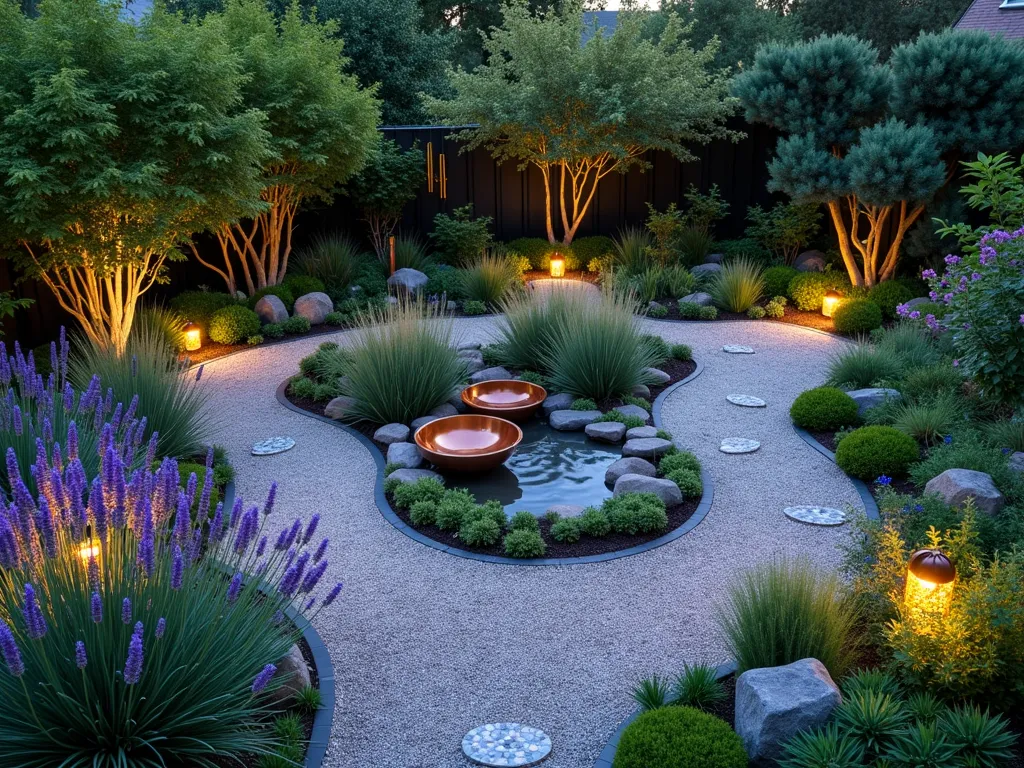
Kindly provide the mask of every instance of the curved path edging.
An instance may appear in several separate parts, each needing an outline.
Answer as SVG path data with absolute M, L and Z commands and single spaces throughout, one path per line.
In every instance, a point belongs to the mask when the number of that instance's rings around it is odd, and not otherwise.
M 544 566 L 600 563 L 627 557 L 658 548 L 687 534 L 703 521 L 710 510 L 714 497 L 714 485 L 711 475 L 702 467 L 701 474 L 703 493 L 696 510 L 682 525 L 658 538 L 624 549 L 601 554 L 583 556 L 522 559 L 476 553 L 439 543 L 406 523 L 393 510 L 384 492 L 384 478 L 385 458 L 372 440 L 362 433 L 336 420 L 299 408 L 287 399 L 286 392 L 290 379 L 286 379 L 276 390 L 276 400 L 288 409 L 307 417 L 319 420 L 346 431 L 367 448 L 373 458 L 376 468 L 374 495 L 376 506 L 386 520 L 398 530 L 421 544 L 461 558 L 496 564 L 524 566 Z M 667 396 L 683 385 L 697 378 L 704 370 L 703 363 L 698 361 L 693 373 L 668 387 L 657 396 L 652 407 L 652 421 L 656 427 L 661 428 L 661 408 Z
M 876 520 L 880 519 L 879 509 L 874 498 L 866 484 L 860 479 L 846 475 L 857 491 L 864 505 L 866 514 L 869 519 Z M 835 463 L 835 454 L 819 442 L 807 431 L 793 424 L 793 428 L 797 435 L 806 443 L 819 453 Z

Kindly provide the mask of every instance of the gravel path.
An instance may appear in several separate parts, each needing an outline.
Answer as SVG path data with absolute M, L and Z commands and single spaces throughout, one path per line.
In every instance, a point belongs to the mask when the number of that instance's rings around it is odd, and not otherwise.
M 319 343 L 329 339 L 345 342 L 345 333 L 255 349 L 209 363 L 204 377 L 212 391 L 218 442 L 226 446 L 237 471 L 239 492 L 262 499 L 271 480 L 280 480 L 276 516 L 321 512 L 332 543 L 332 572 L 346 583 L 342 598 L 318 618 L 318 628 L 331 651 L 340 695 L 326 764 L 335 768 L 443 768 L 468 765 L 459 750 L 462 734 L 485 722 L 517 720 L 544 728 L 554 740 L 551 768 L 590 768 L 607 738 L 633 708 L 628 689 L 641 674 L 678 671 L 684 661 L 722 662 L 726 656 L 713 619 L 713 610 L 736 571 L 778 553 L 805 554 L 826 567 L 835 566 L 844 529 L 818 529 L 785 520 L 781 509 L 787 504 L 859 504 L 858 494 L 836 467 L 801 441 L 789 426 L 788 407 L 797 393 L 822 381 L 824 359 L 844 342 L 780 323 L 648 323 L 668 341 L 689 343 L 706 366 L 702 375 L 670 396 L 664 410 L 665 422 L 681 446 L 696 452 L 714 477 L 716 496 L 708 518 L 690 534 L 655 551 L 603 564 L 561 567 L 495 566 L 452 557 L 414 542 L 385 522 L 372 501 L 374 463 L 366 449 L 342 430 L 289 411 L 274 401 L 275 389 Z M 276 435 L 291 435 L 298 443 L 290 452 L 266 458 L 248 455 L 253 441 Z M 456 320 L 460 340 L 488 341 L 494 318 Z M 761 440 L 761 450 L 745 457 L 719 453 L 720 439 L 735 436 Z M 767 409 L 741 408 L 724 400 L 731 393 L 756 395 L 768 401 Z M 754 346 L 755 355 L 725 355 L 723 343 Z

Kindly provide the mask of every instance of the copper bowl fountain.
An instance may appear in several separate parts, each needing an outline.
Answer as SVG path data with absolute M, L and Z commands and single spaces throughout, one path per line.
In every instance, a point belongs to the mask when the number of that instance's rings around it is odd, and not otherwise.
M 509 459 L 523 438 L 523 433 L 516 424 L 501 418 L 480 414 L 464 414 L 437 419 L 426 424 L 417 430 L 414 437 L 416 443 L 425 459 L 439 467 L 459 471 L 483 471 L 499 466 Z
M 461 392 L 461 399 L 472 411 L 502 418 L 517 422 L 526 420 L 538 410 L 547 396 L 546 390 L 536 384 L 519 380 L 491 380 L 468 386 Z

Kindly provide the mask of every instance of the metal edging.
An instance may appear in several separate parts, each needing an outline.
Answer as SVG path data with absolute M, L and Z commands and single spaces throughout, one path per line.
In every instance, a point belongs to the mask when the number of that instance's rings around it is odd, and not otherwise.
M 859 479 L 846 475 L 857 491 L 865 508 L 865 515 L 872 520 L 880 520 L 879 508 L 874 498 L 866 484 Z M 820 443 L 809 433 L 792 423 L 794 431 L 801 439 L 819 453 L 835 463 L 835 454 Z

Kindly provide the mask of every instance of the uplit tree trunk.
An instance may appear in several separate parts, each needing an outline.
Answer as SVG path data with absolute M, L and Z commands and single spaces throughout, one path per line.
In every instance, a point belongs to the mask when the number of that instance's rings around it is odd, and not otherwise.
M 829 201 L 828 206 L 837 235 L 841 255 L 853 286 L 870 288 L 895 276 L 901 245 L 907 231 L 923 213 L 925 206 L 920 204 L 912 208 L 905 201 L 889 206 L 876 206 L 863 203 L 853 194 L 838 200 Z M 882 239 L 886 225 L 894 210 L 898 210 L 899 219 L 896 233 L 882 260 Z M 849 226 L 843 218 L 843 202 L 850 220 Z M 861 232 L 866 228 L 866 234 L 862 239 Z
M 400 217 L 376 213 L 368 213 L 363 218 L 369 227 L 371 243 L 380 262 L 385 264 L 389 264 L 389 240 L 397 227 Z
M 640 147 L 629 147 L 624 157 L 615 157 L 608 153 L 569 161 L 560 161 L 559 203 L 564 234 L 563 241 L 566 245 L 571 243 L 593 200 L 600 180 L 642 154 L 644 150 Z

